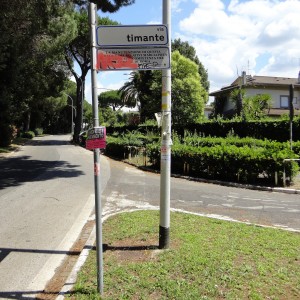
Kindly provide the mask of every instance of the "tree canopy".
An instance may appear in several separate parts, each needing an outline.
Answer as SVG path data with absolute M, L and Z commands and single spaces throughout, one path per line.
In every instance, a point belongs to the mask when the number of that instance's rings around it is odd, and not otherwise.
M 184 42 L 179 39 L 175 39 L 172 43 L 172 51 L 174 51 L 178 50 L 180 53 L 182 55 L 196 63 L 198 66 L 198 72 L 200 76 L 200 80 L 202 85 L 208 93 L 209 90 L 209 86 L 210 86 L 208 79 L 208 75 L 207 71 L 202 64 L 196 54 L 196 51 L 194 47 L 190 45 L 189 44 L 188 42 Z
M 118 93 L 118 90 L 111 90 L 103 92 L 98 96 L 99 102 L 99 106 L 102 107 L 111 107 L 113 111 L 116 111 L 120 109 L 124 106 L 124 102 L 123 104 L 119 91 Z
M 208 95 L 205 89 L 201 84 L 200 76 L 198 72 L 198 65 L 194 62 L 179 53 L 179 51 L 174 51 L 172 54 L 171 65 L 172 63 L 172 122 L 175 124 L 183 124 L 200 121 L 204 114 L 204 108 L 205 104 L 208 99 Z M 153 119 L 155 113 L 161 111 L 162 71 L 141 71 L 139 72 L 133 72 L 129 81 L 120 89 L 122 97 L 130 97 L 131 99 L 135 99 L 138 104 L 142 123 L 147 119 Z
M 207 101 L 208 95 L 205 89 L 201 84 L 200 76 L 198 72 L 198 68 L 197 64 L 182 55 L 178 51 L 172 52 L 172 120 L 174 124 L 180 124 L 200 122 L 204 115 L 204 108 Z
M 68 4 L 61 1 L 53 0 L 45 0 L 37 1 L 31 0 L 25 1 L 9 1 L 5 0 L 0 3 L 1 16 L 0 23 L 0 76 L 2 79 L 0 83 L 0 134 L 7 132 L 9 126 L 14 125 L 28 129 L 31 123 L 36 128 L 43 119 L 43 101 L 48 97 L 57 95 L 62 88 L 68 75 L 67 69 L 63 60 L 63 53 L 64 45 L 68 43 L 76 33 L 74 23 L 70 17 L 72 9 Z
M 65 47 L 65 59 L 70 71 L 73 75 L 76 81 L 77 85 L 76 107 L 78 112 L 83 112 L 83 103 L 85 87 L 85 79 L 87 74 L 91 67 L 91 61 L 90 54 L 91 48 L 89 28 L 88 15 L 87 11 L 85 9 L 81 9 L 74 13 L 74 18 L 77 28 L 77 34 L 73 40 Z M 76 116 L 75 123 L 74 138 L 75 142 L 79 142 L 79 135 L 82 129 L 83 120 L 82 119 L 83 113 L 78 113 Z M 113 21 L 108 18 L 101 18 L 99 17 L 97 21 L 99 25 L 117 25 L 118 23 Z M 76 74 L 74 62 L 80 67 L 81 74 Z
M 59 115 L 60 107 L 66 105 L 66 112 L 70 110 L 66 101 L 61 95 L 61 91 L 64 90 L 69 77 L 73 74 L 77 83 L 76 107 L 78 112 L 82 111 L 84 95 L 84 79 L 90 67 L 90 40 L 87 12 L 88 0 L 29 0 L 25 1 L 17 0 L 12 1 L 2 0 L 0 4 L 1 17 L 0 22 L 0 74 L 1 78 L 0 87 L 0 142 L 5 139 L 9 143 L 12 126 L 26 130 L 48 124 L 49 129 L 53 124 L 49 117 L 49 112 L 54 109 L 53 115 Z M 114 12 L 125 6 L 133 4 L 135 0 L 95 0 L 98 9 L 107 12 Z M 82 122 L 82 114 L 78 113 L 76 118 L 77 132 L 79 134 Z M 81 74 L 75 74 L 73 67 L 74 60 L 80 66 Z M 98 23 L 103 25 L 116 23 L 107 18 Z
M 132 4 L 135 3 L 135 0 L 90 0 L 97 5 L 97 9 L 102 11 L 103 12 L 107 12 L 112 13 L 117 11 L 123 6 L 127 6 Z M 87 6 L 90 1 L 88 0 L 73 0 L 74 3 L 80 6 Z

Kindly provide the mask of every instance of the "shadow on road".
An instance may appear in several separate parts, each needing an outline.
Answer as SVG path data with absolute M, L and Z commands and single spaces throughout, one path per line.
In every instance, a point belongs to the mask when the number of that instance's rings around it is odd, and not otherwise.
M 50 291 L 52 292 L 42 290 L 39 290 L 35 291 L 0 291 L 0 299 L 35 299 L 51 299 L 49 298 L 52 294 L 51 300 L 54 296 L 55 299 L 58 294 L 61 290 L 54 291 Z M 24 253 L 43 254 L 52 254 L 72 256 L 78 256 L 80 253 L 80 251 L 69 251 L 51 250 L 29 249 L 4 248 L 0 248 L 0 263 L 10 254 L 14 252 Z M 42 295 L 46 297 L 48 298 L 40 298 L 32 295 Z
M 29 156 L 23 156 L 17 157 L 7 158 L 0 160 L 0 190 L 10 187 L 14 186 L 18 186 L 26 182 L 38 181 L 42 181 L 49 180 L 57 178 L 66 178 L 77 177 L 85 174 L 80 170 L 76 169 L 80 165 L 72 165 L 65 161 L 57 161 L 57 162 L 38 160 L 31 160 Z
M 35 296 L 31 297 L 28 295 L 33 295 L 41 293 L 43 291 L 20 291 L 22 292 L 17 291 L 13 291 L 11 292 L 0 292 L 0 299 L 21 299 L 32 300 L 37 299 Z
M 31 249 L 26 249 L 8 248 L 0 248 L 0 262 L 4 260 L 9 254 L 13 252 L 24 253 L 44 254 L 48 254 L 69 255 L 69 256 L 76 255 L 76 256 L 80 254 L 80 251 L 76 251 L 50 250 Z M 0 298 L 1 300 L 1 296 Z
M 35 140 L 30 140 L 27 144 L 34 146 L 58 146 L 69 145 L 71 144 L 70 141 L 60 140 L 45 140 L 33 139 Z
M 16 299 L 36 300 L 51 299 L 55 299 L 60 291 L 59 290 L 54 292 L 46 292 L 43 290 L 38 290 L 36 291 L 22 291 L 0 292 L 0 299 Z M 35 296 L 33 295 L 43 295 L 43 297 Z

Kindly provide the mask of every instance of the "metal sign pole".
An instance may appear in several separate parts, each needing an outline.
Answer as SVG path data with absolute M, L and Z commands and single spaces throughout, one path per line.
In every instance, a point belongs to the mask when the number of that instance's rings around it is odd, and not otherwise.
M 96 240 L 97 262 L 97 283 L 98 291 L 101 295 L 103 292 L 103 257 L 102 234 L 102 218 L 101 195 L 100 165 L 100 149 L 94 149 L 94 172 L 95 194 L 95 205 L 96 227 Z M 89 7 L 90 32 L 91 38 L 91 69 L 92 91 L 92 95 L 93 111 L 94 121 L 93 123 L 94 127 L 99 127 L 98 103 L 97 90 L 97 81 L 96 58 L 97 53 L 96 48 L 96 38 L 97 8 L 94 3 L 90 2 Z
M 171 156 L 171 68 L 166 70 L 162 70 L 162 105 L 161 109 L 162 111 L 162 131 L 161 154 L 161 165 L 160 188 L 160 215 L 159 238 L 159 249 L 165 249 L 169 248 L 169 242 L 170 238 L 169 234 L 170 228 L 170 190 Z M 170 37 L 171 29 L 171 17 L 170 0 L 163 0 L 163 24 L 167 26 L 169 34 L 169 42 L 168 46 L 171 54 L 171 41 Z

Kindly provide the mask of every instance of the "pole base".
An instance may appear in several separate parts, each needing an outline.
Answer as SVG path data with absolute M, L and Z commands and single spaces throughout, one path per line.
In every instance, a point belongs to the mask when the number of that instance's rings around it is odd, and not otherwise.
M 170 236 L 170 228 L 166 228 L 161 226 L 159 226 L 159 249 L 167 249 L 169 248 Z

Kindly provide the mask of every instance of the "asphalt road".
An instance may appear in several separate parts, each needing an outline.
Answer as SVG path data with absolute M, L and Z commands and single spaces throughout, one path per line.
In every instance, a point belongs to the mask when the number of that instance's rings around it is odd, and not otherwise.
M 48 136 L 41 138 L 35 138 L 33 142 L 12 155 L 0 158 L 0 294 L 0 298 L 9 299 L 27 299 L 42 290 L 47 282 L 52 276 L 67 252 L 76 240 L 83 226 L 93 210 L 94 204 L 94 180 L 93 157 L 92 153 L 80 147 L 75 147 L 69 143 L 70 136 L 64 135 L 60 136 Z M 108 165 L 103 161 L 102 165 L 103 171 Z M 108 180 L 103 178 L 103 188 Z M 104 172 L 109 175 L 109 169 Z
M 77 237 L 81 229 L 93 210 L 94 204 L 94 196 L 93 159 L 92 152 L 72 145 L 68 142 L 70 136 L 48 136 L 41 138 L 36 138 L 31 145 L 23 146 L 21 150 L 8 157 L 0 159 L 0 298 L 9 299 L 28 299 L 42 290 L 46 283 L 50 279 Z M 178 178 L 171 178 L 171 208 L 175 210 L 196 213 L 204 216 L 283 228 L 300 232 L 300 195 L 250 190 L 196 182 Z M 101 169 L 103 217 L 126 210 L 143 209 L 159 209 L 160 175 L 143 171 L 124 163 L 101 156 Z
M 210 217 L 242 222 L 246 222 L 259 225 L 272 226 L 290 230 L 300 231 L 300 194 L 289 194 L 223 186 L 198 182 L 179 178 L 171 178 L 171 209 L 191 212 Z M 159 209 L 159 203 L 160 175 L 142 171 L 123 163 L 110 160 L 111 176 L 103 196 L 105 202 L 104 209 L 104 215 L 109 215 L 118 211 L 144 208 L 155 209 Z

